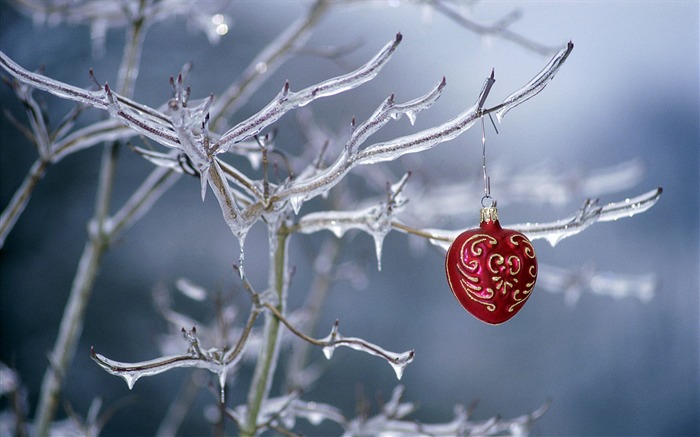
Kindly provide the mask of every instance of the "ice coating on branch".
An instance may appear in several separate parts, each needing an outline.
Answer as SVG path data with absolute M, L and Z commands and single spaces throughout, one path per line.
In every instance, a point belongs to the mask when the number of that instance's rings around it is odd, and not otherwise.
M 390 42 L 373 58 L 363 66 L 353 72 L 333 78 L 297 92 L 292 92 L 287 82 L 277 97 L 264 108 L 256 114 L 238 124 L 222 135 L 220 139 L 212 146 L 212 153 L 217 154 L 229 150 L 234 144 L 258 134 L 264 128 L 275 122 L 290 110 L 304 106 L 316 99 L 337 94 L 356 87 L 374 78 L 391 57 L 403 37 L 399 32 L 394 40 Z
M 132 389 L 136 381 L 142 377 L 155 375 L 179 367 L 204 367 L 200 361 L 189 356 L 180 355 L 164 357 L 152 360 L 132 363 L 121 362 L 109 359 L 100 354 L 95 353 L 93 348 L 92 353 L 92 358 L 105 370 L 109 373 L 120 377 L 124 379 L 129 389 Z
M 400 353 L 396 353 L 388 351 L 372 343 L 366 341 L 360 338 L 342 336 L 338 331 L 338 321 L 336 321 L 329 335 L 318 341 L 326 345 L 322 349 L 324 355 L 327 359 L 331 359 L 336 348 L 340 346 L 344 346 L 376 356 L 383 358 L 390 364 L 396 375 L 397 379 L 401 379 L 406 366 L 412 362 L 415 355 L 413 350 Z
M 393 95 L 387 98 L 366 121 L 354 127 L 351 137 L 347 141 L 341 154 L 332 165 L 324 170 L 309 172 L 309 177 L 297 179 L 288 187 L 276 195 L 282 199 L 288 198 L 300 207 L 301 203 L 314 197 L 325 194 L 347 174 L 355 165 L 366 164 L 367 154 L 364 162 L 361 158 L 365 151 L 358 149 L 367 139 L 390 121 L 400 118 L 401 114 L 411 112 L 415 114 L 420 111 L 429 108 L 440 96 L 446 84 L 444 77 L 432 90 L 423 96 L 403 104 L 395 104 Z M 396 159 L 406 152 L 395 155 Z
M 613 202 L 601 207 L 597 205 L 597 200 L 588 199 L 574 216 L 551 223 L 529 223 L 510 226 L 526 235 L 531 239 L 545 238 L 553 247 L 563 239 L 579 233 L 589 226 L 598 221 L 604 222 L 633 216 L 649 209 L 657 202 L 661 195 L 663 189 L 659 188 L 633 198 L 629 198 L 619 202 Z
M 504 228 L 513 229 L 523 233 L 531 240 L 540 239 L 546 239 L 553 247 L 562 240 L 577 234 L 598 221 L 608 221 L 631 217 L 637 214 L 644 212 L 653 207 L 660 197 L 662 192 L 662 188 L 657 188 L 641 195 L 618 202 L 612 202 L 604 206 L 598 206 L 597 200 L 587 199 L 577 213 L 567 218 L 547 223 L 528 223 L 511 225 L 507 224 L 503 225 Z M 417 229 L 411 228 L 400 222 L 394 221 L 394 228 L 403 231 L 426 237 L 430 243 L 439 247 L 446 251 L 458 235 L 472 227 L 456 230 L 449 230 L 429 228 Z
M 249 330 L 245 331 L 234 348 L 216 348 L 202 349 L 194 326 L 190 331 L 182 328 L 181 334 L 189 344 L 187 354 L 165 356 L 145 361 L 130 363 L 115 361 L 95 352 L 94 348 L 91 348 L 91 358 L 101 367 L 109 373 L 124 379 L 128 387 L 132 389 L 137 380 L 143 377 L 152 376 L 180 367 L 194 367 L 206 369 L 217 375 L 220 385 L 221 402 L 224 402 L 226 378 L 230 369 L 237 365 L 243 355 Z M 250 317 L 248 323 L 251 327 L 255 317 Z
M 545 68 L 523 87 L 510 95 L 502 102 L 502 107 L 495 113 L 500 123 L 506 113 L 515 107 L 538 94 L 553 78 L 573 49 L 573 43 L 569 42 L 566 47 L 561 50 L 556 54 Z
M 63 158 L 68 155 L 100 143 L 120 140 L 129 138 L 135 135 L 134 131 L 125 126 L 116 119 L 109 119 L 91 124 L 68 135 L 53 143 L 52 147 L 51 160 L 52 164 L 58 162 Z
M 326 211 L 307 214 L 298 221 L 299 232 L 310 234 L 323 230 L 330 230 L 336 237 L 341 238 L 348 230 L 359 229 L 369 234 L 373 238 L 379 271 L 381 268 L 381 257 L 384 238 L 392 229 L 393 216 L 403 209 L 407 202 L 403 192 L 411 173 L 406 173 L 399 181 L 387 187 L 387 197 L 377 205 L 353 211 Z

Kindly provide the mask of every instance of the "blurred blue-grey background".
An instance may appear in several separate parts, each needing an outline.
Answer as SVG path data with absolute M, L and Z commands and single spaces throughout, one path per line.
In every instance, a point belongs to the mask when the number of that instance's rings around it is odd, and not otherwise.
M 550 410 L 533 427 L 539 435 L 700 435 L 699 269 L 699 7 L 697 1 L 617 2 L 478 2 L 468 9 L 473 21 L 489 24 L 518 9 L 523 15 L 510 29 L 537 42 L 558 47 L 572 39 L 576 48 L 558 76 L 540 95 L 508 114 L 496 135 L 490 134 L 489 162 L 507 169 L 499 178 L 548 168 L 561 175 L 583 174 L 638 158 L 647 170 L 638 185 L 605 196 L 600 202 L 616 201 L 663 186 L 665 192 L 656 206 L 646 213 L 612 223 L 600 223 L 552 248 L 542 241 L 536 242 L 540 263 L 575 271 L 583 266 L 630 275 L 656 273 L 659 285 L 651 302 L 585 294 L 571 307 L 561 295 L 538 290 L 518 317 L 500 327 L 485 326 L 471 317 L 456 303 L 445 283 L 442 254 L 404 234 L 390 233 L 385 241 L 382 272 L 376 272 L 373 242 L 367 235 L 348 234 L 342 261 L 357 260 L 366 267 L 367 287 L 357 289 L 346 281 L 335 285 L 324 309 L 317 336 L 324 336 L 337 317 L 344 335 L 361 336 L 395 352 L 415 348 L 416 358 L 404 373 L 405 399 L 420 404 L 414 417 L 427 422 L 450 421 L 454 405 L 478 401 L 474 419 L 518 416 L 552 400 Z M 101 396 L 108 405 L 133 394 L 132 404 L 116 413 L 104 435 L 151 435 L 190 369 L 141 380 L 130 393 L 123 381 L 105 373 L 89 359 L 90 344 L 111 358 L 133 362 L 158 356 L 157 339 L 167 326 L 152 305 L 151 290 L 185 276 L 213 291 L 229 293 L 239 286 L 230 263 L 238 259 L 238 247 L 223 221 L 213 196 L 201 203 L 196 180 L 185 177 L 106 255 L 89 308 L 83 335 L 63 393 L 76 411 L 84 415 L 92 398 Z M 448 85 L 440 100 L 411 127 L 405 120 L 387 126 L 377 138 L 390 138 L 445 121 L 472 104 L 490 68 L 495 68 L 497 82 L 488 101 L 493 105 L 531 78 L 549 59 L 502 38 L 478 35 L 425 6 L 398 2 L 357 2 L 326 15 L 306 45 L 311 48 L 358 46 L 338 63 L 304 50 L 284 64 L 230 123 L 235 123 L 265 105 L 289 79 L 293 91 L 345 72 L 366 61 L 399 30 L 405 37 L 394 57 L 377 78 L 358 89 L 309 105 L 317 120 L 335 132 L 346 132 L 350 118 L 364 119 L 392 92 L 400 103 L 422 95 L 445 75 Z M 19 371 L 33 407 L 85 238 L 86 221 L 92 216 L 100 150 L 95 148 L 68 157 L 48 171 L 0 253 L 0 359 Z M 195 65 L 189 79 L 195 99 L 220 92 L 240 74 L 257 53 L 310 5 L 306 2 L 235 2 L 227 11 L 232 29 L 215 45 L 176 19 L 149 28 L 135 99 L 155 107 L 171 96 L 167 78 L 189 60 Z M 108 32 L 105 56 L 93 59 L 87 27 L 36 25 L 3 2 L 0 6 L 0 49 L 29 70 L 43 65 L 47 75 L 76 85 L 89 86 L 88 69 L 93 68 L 99 80 L 114 83 L 124 32 Z M 334 403 L 352 417 L 360 387 L 371 400 L 381 391 L 386 399 L 397 382 L 386 362 L 342 348 L 326 363 L 320 350 L 314 355 L 328 370 L 305 399 Z M 464 201 L 478 203 L 480 132 L 474 130 L 421 155 L 402 158 L 401 165 L 434 184 L 466 181 Z M 3 117 L 0 126 L 0 205 L 4 207 L 36 157 L 34 147 Z M 503 223 L 555 220 L 572 214 L 587 196 L 585 192 L 560 206 L 512 202 L 500 209 Z M 292 309 L 303 304 L 311 277 L 310 255 L 329 234 L 293 237 L 291 256 L 297 271 L 290 296 Z M 120 158 L 114 205 L 121 204 L 152 166 L 124 148 Z M 255 227 L 246 243 L 248 275 L 262 288 L 266 277 L 264 228 Z M 204 392 L 182 428 L 187 436 L 209 433 L 200 411 L 213 398 Z M 299 133 L 292 116 L 281 121 L 278 146 L 298 155 Z M 244 402 L 250 371 L 243 368 L 228 397 L 233 406 Z M 2 108 L 22 120 L 24 111 L 6 86 L 0 92 Z M 47 96 L 49 111 L 57 117 L 71 106 Z M 460 223 L 438 223 L 434 226 L 468 227 L 477 220 L 469 215 Z M 198 304 L 191 312 L 206 319 L 208 306 Z M 385 188 L 377 183 L 376 196 Z

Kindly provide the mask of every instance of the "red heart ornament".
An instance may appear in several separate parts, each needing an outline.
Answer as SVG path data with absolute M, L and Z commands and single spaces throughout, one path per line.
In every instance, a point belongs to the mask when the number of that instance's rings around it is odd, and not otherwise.
M 537 276 L 537 263 L 535 251 L 529 239 L 521 233 L 510 229 L 504 229 L 499 225 L 496 207 L 482 208 L 480 227 L 463 232 L 454 241 L 447 252 L 445 267 L 449 285 L 455 297 L 466 310 L 483 322 L 495 325 L 503 323 L 511 318 L 521 309 L 533 290 Z

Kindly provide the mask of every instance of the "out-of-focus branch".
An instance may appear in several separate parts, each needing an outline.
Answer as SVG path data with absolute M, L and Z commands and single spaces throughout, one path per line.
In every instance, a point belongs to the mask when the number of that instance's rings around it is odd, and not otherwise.
M 635 297 L 643 302 L 649 302 L 653 297 L 658 284 L 656 275 L 652 273 L 633 275 L 600 271 L 590 264 L 586 264 L 582 267 L 575 269 L 564 269 L 549 265 L 540 265 L 537 286 L 551 293 L 559 293 L 563 294 L 567 305 L 574 306 L 584 292 L 620 299 L 631 297 Z
M 311 7 L 306 15 L 293 23 L 255 57 L 237 80 L 228 87 L 219 97 L 212 107 L 211 112 L 212 127 L 216 131 L 227 117 L 245 104 L 253 93 L 278 69 L 281 64 L 293 54 L 294 50 L 304 43 L 309 37 L 311 32 L 322 18 L 329 10 L 333 2 L 326 0 L 319 0 Z
M 9 203 L 5 208 L 0 216 L 0 249 L 4 246 L 5 239 L 14 226 L 19 217 L 25 208 L 35 187 L 43 177 L 46 171 L 48 164 L 44 159 L 38 158 L 29 170 L 22 183 L 15 192 Z
M 116 142 L 110 142 L 103 151 L 96 200 L 95 214 L 91 224 L 95 226 L 90 232 L 71 289 L 61 321 L 57 338 L 49 357 L 50 364 L 45 373 L 42 383 L 35 419 L 36 435 L 43 437 L 48 435 L 57 406 L 64 379 L 72 362 L 83 327 L 85 311 L 92 292 L 101 260 L 110 243 L 106 235 L 106 228 L 114 183 L 118 146 Z M 137 77 L 144 35 L 145 31 L 143 17 L 145 3 L 141 2 L 131 22 L 123 54 L 118 82 L 123 93 L 133 92 L 133 83 Z M 124 67 L 129 66 L 133 68 L 128 70 Z
M 491 35 L 500 38 L 513 42 L 527 49 L 543 55 L 548 55 L 557 51 L 558 47 L 543 45 L 538 43 L 515 32 L 508 29 L 508 26 L 520 16 L 516 11 L 506 16 L 491 26 L 480 24 L 468 18 L 464 13 L 459 10 L 459 6 L 447 1 L 441 0 L 426 0 L 424 1 L 437 11 L 443 14 L 465 28 L 477 34 L 487 36 Z
M 402 402 L 404 386 L 397 386 L 394 390 L 390 399 L 383 407 L 380 413 L 371 417 L 361 416 L 341 423 L 345 431 L 345 435 L 372 435 L 433 436 L 481 436 L 504 435 L 517 436 L 528 435 L 534 422 L 546 412 L 549 406 L 549 401 L 533 412 L 511 419 L 504 419 L 496 417 L 481 421 L 473 421 L 470 416 L 471 412 L 460 405 L 455 406 L 454 418 L 450 421 L 443 423 L 423 423 L 406 417 L 415 411 L 416 407 L 412 402 Z M 323 417 L 333 420 L 337 420 L 337 416 L 330 415 Z

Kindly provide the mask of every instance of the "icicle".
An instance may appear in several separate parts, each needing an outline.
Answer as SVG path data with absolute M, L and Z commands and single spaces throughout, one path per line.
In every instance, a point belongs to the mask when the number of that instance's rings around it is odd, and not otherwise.
M 377 268 L 380 272 L 382 267 L 381 262 L 382 254 L 383 242 L 388 230 L 386 232 L 382 231 L 373 232 L 372 235 L 374 241 L 375 247 L 375 252 L 377 260 Z
M 244 270 L 244 260 L 245 256 L 244 247 L 245 240 L 247 236 L 247 231 L 242 232 L 238 235 L 239 247 L 240 247 L 238 268 L 239 274 L 242 279 L 245 277 Z
M 324 355 L 326 359 L 330 360 L 337 345 L 335 341 L 338 335 L 339 324 L 339 320 L 336 320 L 332 328 L 331 333 L 327 336 L 325 340 L 327 340 L 329 344 L 322 349 Z
M 225 405 L 225 388 L 227 377 L 227 367 L 225 366 L 218 372 L 218 376 L 220 387 L 220 395 L 221 403 Z
M 406 114 L 407 118 L 409 119 L 410 123 L 412 126 L 416 124 L 415 123 L 417 118 L 417 112 L 415 111 L 407 111 Z
M 297 216 L 304 202 L 304 195 L 300 195 L 298 196 L 294 196 L 289 199 L 291 205 L 295 214 Z
M 414 351 L 409 351 L 403 353 L 396 357 L 396 359 L 389 362 L 395 372 L 398 380 L 401 380 L 406 367 L 413 360 L 414 356 Z

